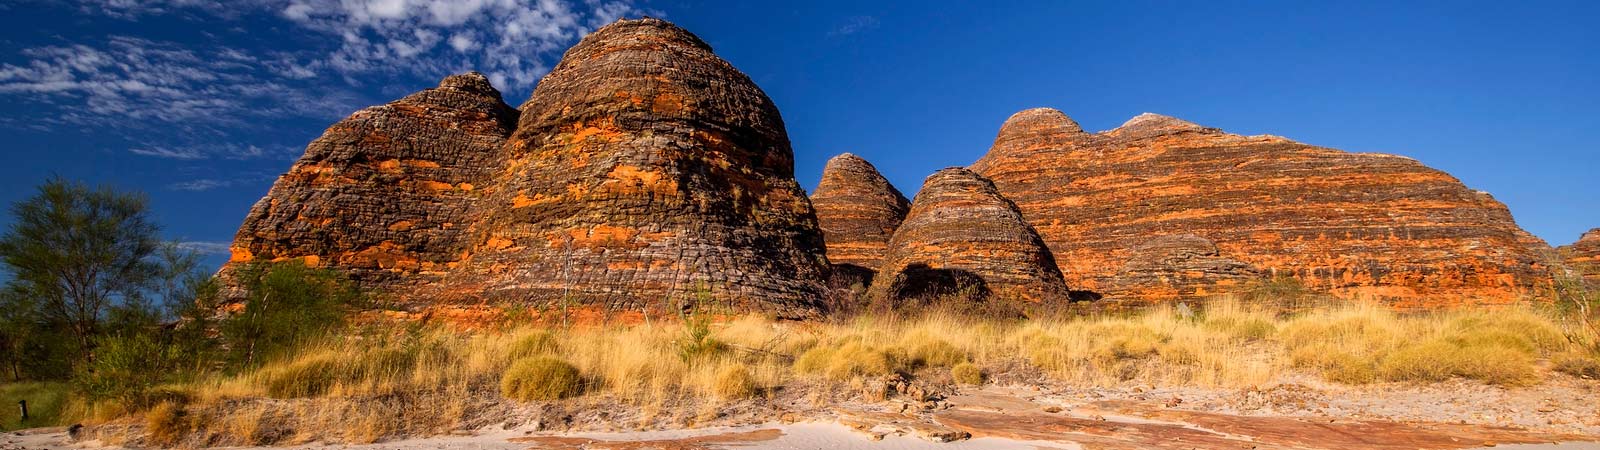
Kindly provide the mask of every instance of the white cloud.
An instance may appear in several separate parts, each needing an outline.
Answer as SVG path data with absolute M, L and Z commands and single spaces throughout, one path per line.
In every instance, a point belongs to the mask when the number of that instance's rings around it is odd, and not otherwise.
M 204 152 L 191 148 L 147 147 L 130 149 L 129 152 L 137 155 L 164 158 L 186 160 L 192 160 L 205 159 L 207 156 Z
M 162 158 L 185 160 L 220 159 L 243 160 L 267 158 L 274 159 L 288 159 L 300 155 L 300 149 L 287 146 L 273 146 L 265 147 L 253 144 L 225 143 L 216 143 L 205 145 L 165 146 L 157 145 L 149 145 L 131 148 L 129 152 L 137 155 Z
M 171 189 L 175 190 L 199 192 L 200 191 L 206 191 L 218 188 L 230 186 L 232 183 L 226 180 L 204 179 L 192 180 L 174 183 L 167 186 Z
M 293 0 L 279 11 L 281 16 L 303 27 L 338 38 L 340 46 L 314 64 L 348 77 L 367 72 L 407 71 L 432 77 L 469 70 L 498 74 L 497 87 L 518 90 L 532 86 L 549 68 L 545 61 L 594 28 L 627 15 L 640 13 L 630 2 L 586 0 L 581 9 L 559 0 Z M 443 41 L 451 52 L 437 45 Z
M 204 254 L 212 255 L 217 254 L 226 254 L 230 252 L 230 242 L 200 241 L 185 241 L 183 242 L 178 242 L 177 246 L 182 249 Z
M 846 36 L 873 29 L 879 25 L 878 18 L 871 16 L 852 16 L 844 19 L 842 23 L 827 34 L 832 37 Z

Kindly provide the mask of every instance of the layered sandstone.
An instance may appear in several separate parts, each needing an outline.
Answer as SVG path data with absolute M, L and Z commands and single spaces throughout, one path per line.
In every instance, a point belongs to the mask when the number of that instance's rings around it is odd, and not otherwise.
M 1248 264 L 1221 254 L 1214 242 L 1200 236 L 1188 233 L 1156 237 L 1134 247 L 1129 257 L 1118 271 L 1108 291 L 1128 293 L 1132 296 L 1153 301 L 1204 297 L 1218 290 L 1227 290 L 1260 278 L 1260 274 Z
M 465 247 L 464 230 L 474 220 L 478 190 L 496 169 L 501 149 L 519 117 L 482 74 L 472 73 L 447 77 L 437 86 L 380 106 L 363 109 L 328 128 L 250 210 L 232 245 L 232 258 L 221 274 L 226 279 L 245 262 L 302 259 L 306 264 L 342 269 L 368 288 L 390 288 L 433 281 L 457 261 Z
M 825 166 L 821 179 L 811 199 L 824 235 L 828 257 L 835 266 L 847 265 L 869 269 L 877 267 L 893 234 L 910 210 L 910 202 L 867 161 L 853 154 L 845 153 L 830 159 Z
M 1594 228 L 1583 234 L 1578 241 L 1559 249 L 1568 266 L 1579 273 L 1593 285 L 1600 286 L 1600 228 Z
M 460 269 L 448 278 L 441 297 L 503 300 L 533 304 L 566 303 L 654 313 L 709 299 L 731 310 L 761 310 L 792 318 L 819 315 L 828 270 L 822 236 L 808 199 L 793 175 L 793 155 L 782 119 L 775 105 L 751 80 L 717 55 L 698 37 L 663 20 L 622 20 L 595 31 L 569 50 L 523 105 L 517 129 L 501 150 L 507 163 L 494 174 Z
M 1408 306 L 1507 301 L 1535 291 L 1548 279 L 1533 237 L 1516 226 L 1506 207 L 1487 194 L 1470 190 L 1453 177 L 1406 157 L 1352 153 L 1309 145 L 1274 136 L 1240 136 L 1169 117 L 1146 113 L 1113 130 L 1090 134 L 1058 110 L 1036 109 L 1017 113 L 1005 122 L 990 151 L 971 168 L 993 180 L 1001 193 L 1012 199 L 1052 248 L 1071 286 L 1134 301 L 1167 298 L 1170 294 L 1197 295 L 1230 291 L 1246 271 L 1193 270 L 1176 264 L 1170 270 L 1137 262 L 1141 246 L 1156 237 L 1188 232 L 1215 242 L 1218 256 L 1236 260 L 1262 276 L 1292 275 L 1310 287 L 1349 296 L 1373 296 Z
M 910 211 L 891 239 L 870 292 L 873 299 L 895 306 L 935 300 L 940 296 L 958 294 L 985 300 L 1021 305 L 1068 301 L 1069 292 L 1050 250 L 1013 203 L 998 192 L 992 182 L 964 168 L 947 168 L 930 175 L 913 201 Z

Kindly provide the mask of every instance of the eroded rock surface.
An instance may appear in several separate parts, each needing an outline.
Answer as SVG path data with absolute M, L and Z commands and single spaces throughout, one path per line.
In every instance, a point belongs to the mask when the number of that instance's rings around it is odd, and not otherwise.
M 893 305 L 932 300 L 942 295 L 961 293 L 986 300 L 1020 304 L 1067 301 L 1069 293 L 1050 251 L 1014 204 L 999 193 L 989 180 L 967 169 L 948 167 L 928 177 L 917 195 L 905 220 L 893 235 L 870 292 L 871 298 Z
M 1215 244 L 1209 240 L 1193 234 L 1179 234 L 1157 237 L 1135 247 L 1130 257 L 1112 280 L 1114 284 L 1108 290 L 1118 292 L 1129 292 L 1140 298 L 1155 300 L 1170 300 L 1203 297 L 1218 289 L 1228 289 L 1259 278 L 1260 274 L 1246 263 L 1221 255 Z
M 1154 276 L 1148 271 L 1126 272 L 1141 246 L 1157 237 L 1190 232 L 1215 242 L 1219 255 L 1242 262 L 1263 276 L 1293 275 L 1309 287 L 1350 297 L 1369 296 L 1390 300 L 1398 306 L 1433 306 L 1471 302 L 1505 302 L 1538 290 L 1549 279 L 1537 240 L 1516 225 L 1505 206 L 1484 193 L 1470 190 L 1455 178 L 1406 157 L 1353 153 L 1303 144 L 1276 136 L 1240 136 L 1169 117 L 1145 113 L 1114 130 L 1089 134 L 1059 110 L 1035 109 L 1017 113 L 1004 124 L 990 151 L 971 168 L 994 181 L 1002 194 L 1012 199 L 1053 250 L 1070 286 L 1137 302 L 1166 297 L 1171 290 L 1155 289 L 1181 278 L 1179 291 L 1223 292 L 1239 272 L 1212 273 L 1177 267 L 1174 275 Z M 1198 277 L 1173 276 L 1190 272 Z
M 663 20 L 623 20 L 599 29 L 570 49 L 521 108 L 520 123 L 502 150 L 508 163 L 492 177 L 494 188 L 482 202 L 484 213 L 472 226 L 472 239 L 462 269 L 452 274 L 441 297 L 506 300 L 537 305 L 563 301 L 618 310 L 662 312 L 705 298 L 735 310 L 759 309 L 788 317 L 817 316 L 828 271 L 822 236 L 807 197 L 794 178 L 792 150 L 778 109 L 750 79 L 719 57 L 700 38 Z
M 856 155 L 845 153 L 830 159 L 825 166 L 821 179 L 811 200 L 824 235 L 828 257 L 834 265 L 850 265 L 871 270 L 877 267 L 892 236 L 910 210 L 910 201 L 881 175 L 873 165 Z
M 232 245 L 232 258 L 222 273 L 225 279 L 243 263 L 300 258 L 309 265 L 340 268 L 368 288 L 387 288 L 433 281 L 457 261 L 465 247 L 464 231 L 474 218 L 479 190 L 498 166 L 500 151 L 519 117 L 483 75 L 474 72 L 447 77 L 437 86 L 381 106 L 366 108 L 331 126 L 308 146 L 305 153 L 249 211 Z
M 1582 235 L 1579 240 L 1569 245 L 1561 247 L 1559 251 L 1570 268 L 1577 271 L 1592 285 L 1600 286 L 1600 227 L 1590 230 Z

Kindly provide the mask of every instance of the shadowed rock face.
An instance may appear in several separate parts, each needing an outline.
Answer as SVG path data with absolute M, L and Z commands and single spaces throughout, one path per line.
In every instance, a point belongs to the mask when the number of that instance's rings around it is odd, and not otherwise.
M 456 262 L 465 246 L 462 232 L 473 219 L 477 193 L 498 164 L 500 150 L 513 129 L 518 113 L 506 104 L 484 76 L 475 72 L 446 78 L 437 86 L 381 106 L 364 109 L 331 126 L 308 146 L 303 157 L 252 207 L 233 242 L 231 262 L 221 272 L 226 280 L 241 263 L 302 258 L 310 265 L 342 268 L 365 287 L 388 287 L 432 281 Z
M 1583 274 L 1584 279 L 1588 281 L 1591 285 L 1600 286 L 1600 227 L 1584 233 L 1577 242 L 1560 248 L 1560 252 L 1569 266 Z
M 705 294 L 726 305 L 741 309 L 759 309 L 792 318 L 818 315 L 828 268 L 821 233 L 807 196 L 793 177 L 793 155 L 778 109 L 758 87 L 693 34 L 659 19 L 622 20 L 597 30 L 568 51 L 523 106 L 519 124 L 502 151 L 508 162 L 493 176 L 493 190 L 482 203 L 484 215 L 472 224 L 472 238 L 462 269 L 448 278 L 444 298 L 485 298 L 539 304 L 563 300 L 615 310 L 658 312 Z
M 893 235 L 870 292 L 872 298 L 894 305 L 959 290 L 982 290 L 968 295 L 1007 302 L 1030 303 L 1068 301 L 1068 291 L 1054 258 L 1039 236 L 1025 221 L 1015 205 L 1000 194 L 990 181 L 967 169 L 948 167 L 928 177 L 917 195 L 905 220 Z
M 874 166 L 862 158 L 846 153 L 830 159 L 825 166 L 822 177 L 811 200 L 823 231 L 830 262 L 836 265 L 850 265 L 871 269 L 877 267 L 894 232 L 904 219 L 910 208 L 910 202 L 881 175 Z
M 1113 131 L 1088 134 L 1060 112 L 1045 109 L 1022 111 L 1007 121 L 990 151 L 971 168 L 993 180 L 1001 193 L 1013 200 L 1054 251 L 1070 285 L 1133 301 L 1146 300 L 1175 277 L 1150 276 L 1148 270 L 1123 276 L 1141 246 L 1155 237 L 1188 232 L 1213 240 L 1221 255 L 1247 264 L 1263 275 L 1293 275 L 1310 287 L 1348 296 L 1377 296 L 1408 306 L 1509 301 L 1548 283 L 1548 272 L 1538 255 L 1542 244 L 1515 224 L 1505 206 L 1484 193 L 1472 191 L 1450 176 L 1402 156 L 1359 154 L 1307 145 L 1274 136 L 1238 136 L 1168 117 L 1145 113 Z M 1183 284 L 1209 292 L 1226 291 L 1232 278 L 1201 271 Z

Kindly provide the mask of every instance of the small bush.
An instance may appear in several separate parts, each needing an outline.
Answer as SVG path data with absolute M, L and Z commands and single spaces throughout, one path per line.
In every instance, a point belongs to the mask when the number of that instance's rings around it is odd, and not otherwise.
M 145 413 L 146 430 L 150 442 L 159 446 L 166 447 L 174 446 L 189 432 L 191 427 L 187 416 L 187 412 L 182 405 L 171 402 L 162 402 Z
M 982 385 L 985 377 L 981 369 L 973 363 L 963 362 L 952 366 L 951 372 L 953 379 L 958 383 L 970 385 Z
M 759 386 L 747 367 L 742 364 L 733 364 L 723 368 L 716 374 L 714 388 L 714 392 L 717 397 L 724 399 L 742 399 L 756 395 L 759 390 Z
M 511 399 L 524 401 L 543 400 L 555 400 L 575 396 L 581 393 L 582 381 L 578 369 L 565 361 L 551 357 L 535 357 L 522 359 L 513 363 L 503 376 L 501 386 L 502 395 Z

